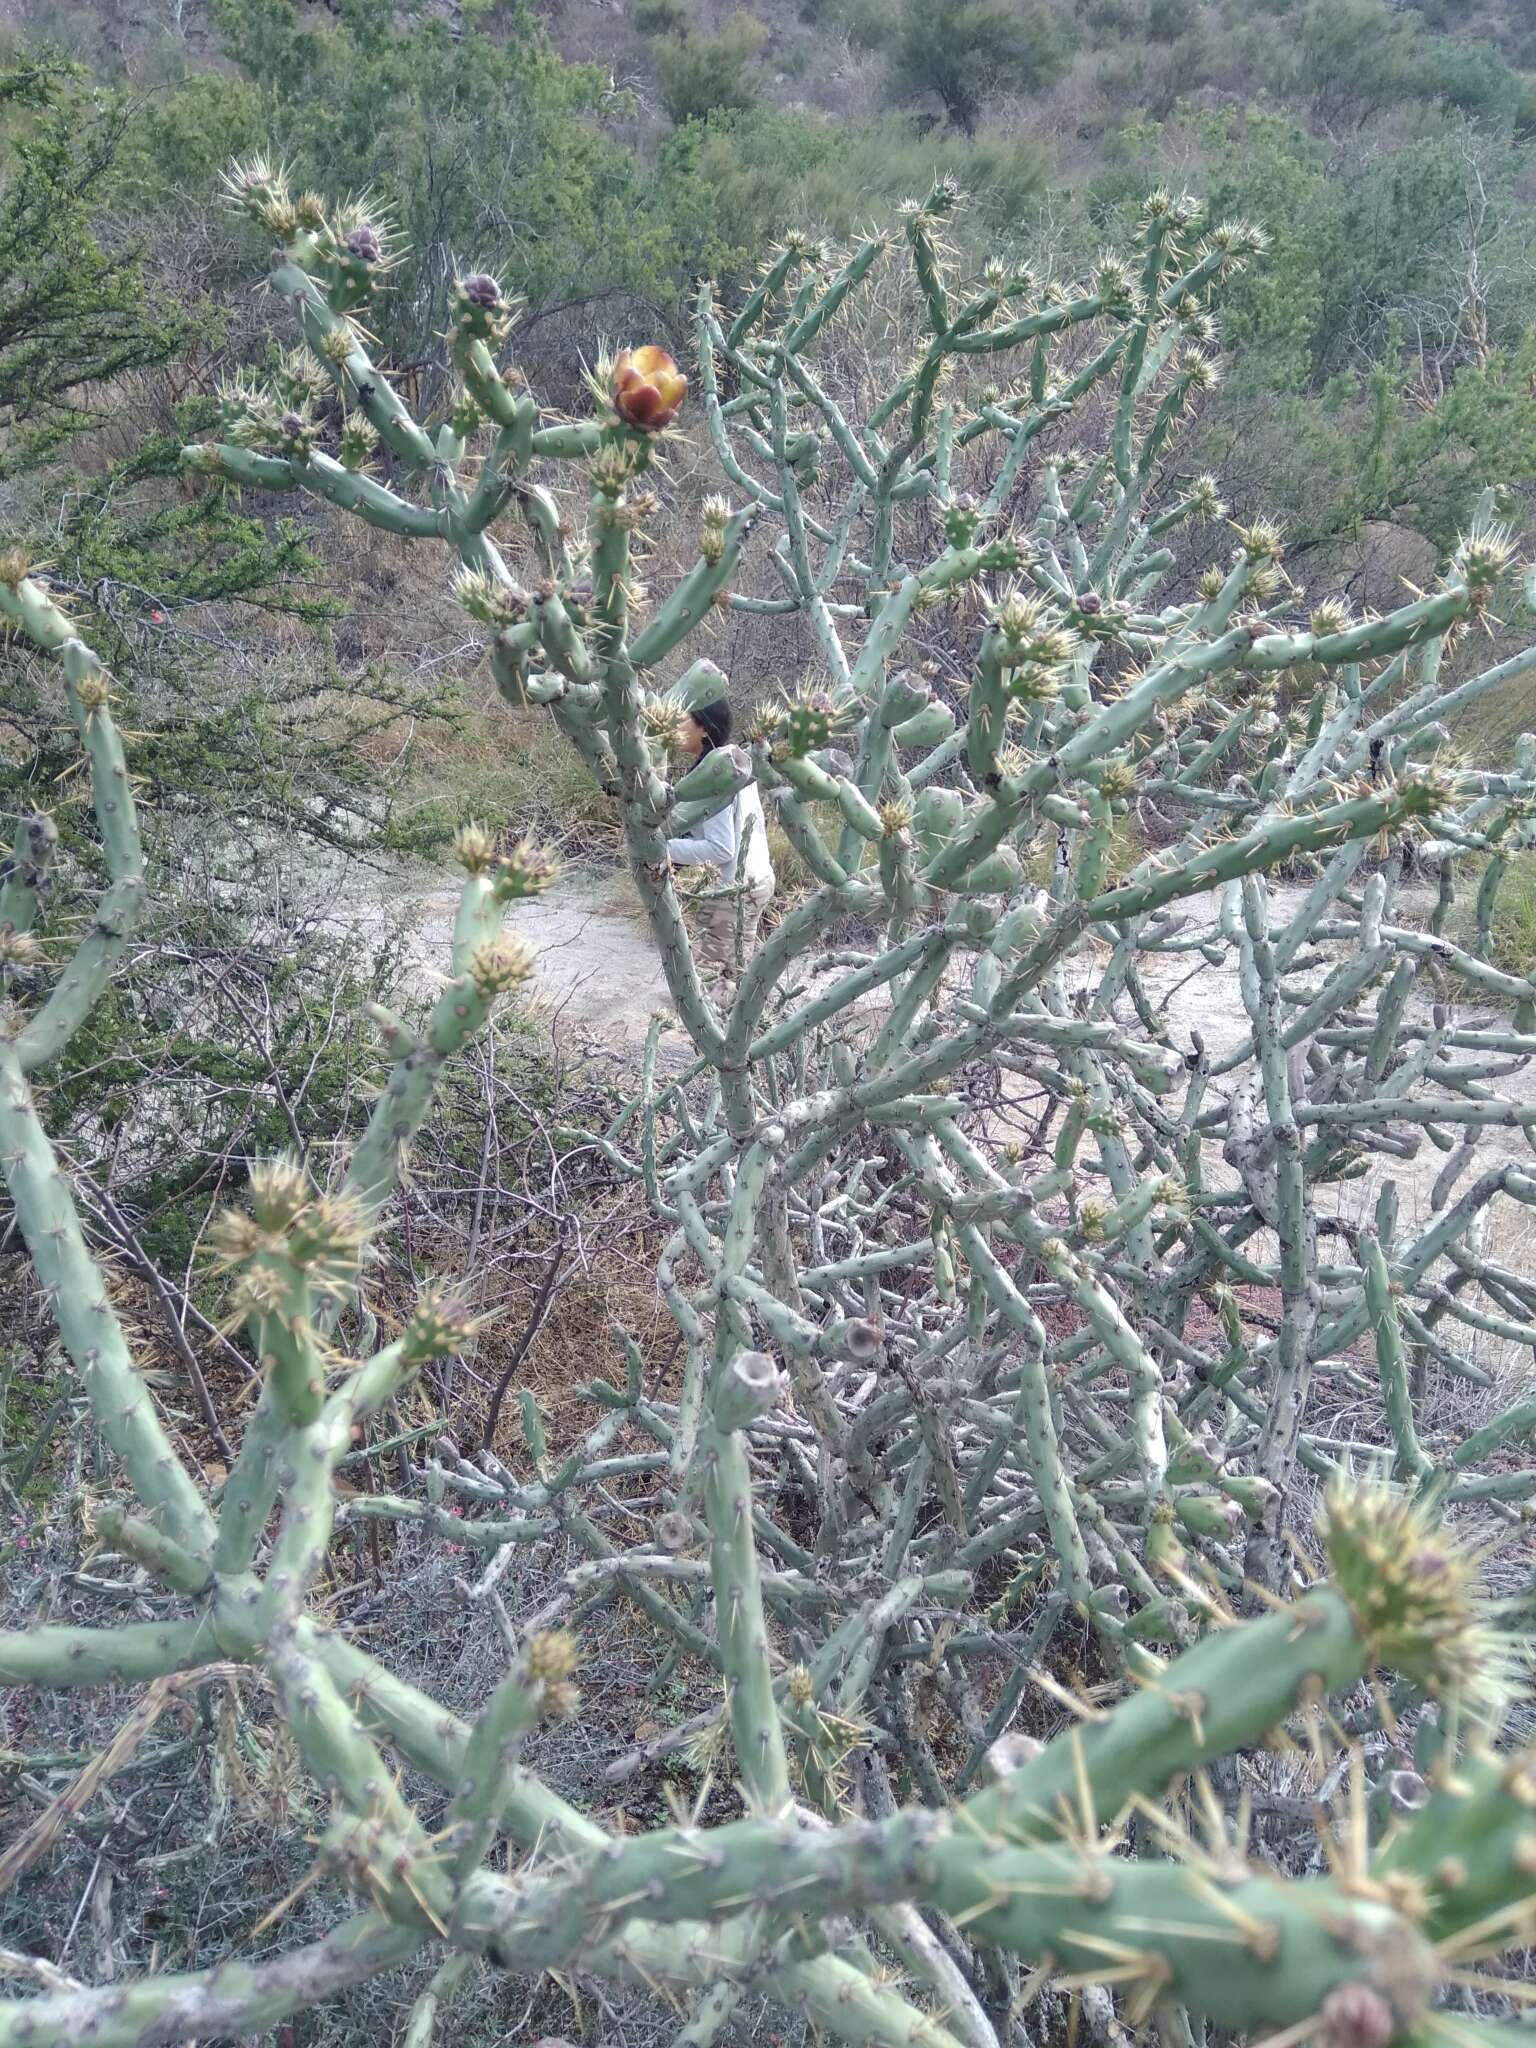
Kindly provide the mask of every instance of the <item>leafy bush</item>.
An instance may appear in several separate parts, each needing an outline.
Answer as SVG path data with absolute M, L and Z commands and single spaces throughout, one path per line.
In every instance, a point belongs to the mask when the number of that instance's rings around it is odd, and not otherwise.
M 1044 152 L 1029 139 L 1000 136 L 923 135 L 914 119 L 894 115 L 858 127 L 806 112 L 758 108 L 742 114 L 716 114 L 680 129 L 661 150 L 657 170 L 657 201 L 678 239 L 680 263 L 695 274 L 724 278 L 742 275 L 753 266 L 763 245 L 796 224 L 836 236 L 851 232 L 872 205 L 898 203 L 930 181 L 935 172 L 955 177 L 971 199 L 970 218 L 984 232 L 998 233 L 1023 223 L 1044 184 Z
M 902 93 L 937 96 L 951 125 L 968 134 L 973 133 L 986 101 L 1008 90 L 1038 91 L 1058 77 L 1068 58 L 1068 43 L 1059 19 L 1044 7 L 1023 5 L 1021 0 L 905 0 L 894 47 L 894 80 Z
M 636 0 L 631 15 L 632 26 L 640 33 L 649 36 L 680 36 L 686 31 L 689 21 L 689 12 L 684 0 Z
M 767 38 L 767 28 L 753 16 L 743 11 L 732 16 L 717 34 L 702 37 L 694 35 L 664 44 L 658 53 L 657 67 L 664 107 L 670 119 L 679 125 L 720 110 L 745 110 L 754 104 L 759 93 L 751 71 Z
M 1154 42 L 1171 43 L 1199 27 L 1201 16 L 1200 0 L 1151 0 L 1147 21 L 1147 33 Z
M 107 249 L 93 230 L 92 217 L 110 177 L 124 122 L 123 112 L 83 89 L 77 75 L 57 64 L 21 62 L 0 75 L 0 434 L 7 438 L 0 473 L 14 476 L 99 417 L 86 388 L 166 360 L 180 344 L 177 322 L 152 304 L 135 248 Z

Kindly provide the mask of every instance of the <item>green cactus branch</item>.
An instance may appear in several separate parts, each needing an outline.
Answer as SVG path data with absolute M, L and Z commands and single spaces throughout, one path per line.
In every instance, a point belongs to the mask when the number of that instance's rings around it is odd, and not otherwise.
M 508 704 L 542 706 L 614 805 L 686 1049 L 651 1030 L 635 1096 L 590 1144 L 655 1225 L 657 1285 L 681 1339 L 678 1383 L 650 1388 L 634 1339 L 586 1387 L 596 1418 L 558 1452 L 532 1389 L 517 1389 L 531 1479 L 500 1462 L 493 1405 L 473 1457 L 392 1425 L 399 1485 L 337 1500 L 354 1430 L 474 1327 L 451 1291 L 425 1296 L 406 1329 L 372 1350 L 364 1262 L 446 1070 L 538 963 L 501 932 L 506 906 L 550 883 L 550 863 L 467 827 L 447 982 L 422 1020 L 376 1014 L 387 1071 L 367 1128 L 329 1191 L 270 1161 L 212 1239 L 262 1385 L 216 1503 L 180 1466 L 124 1341 L 28 1089 L 104 988 L 142 888 L 126 773 L 99 675 L 36 578 L 5 582 L 0 610 L 60 667 L 93 778 L 109 885 L 93 927 L 41 1002 L 50 926 L 47 825 L 24 819 L 0 875 L 0 978 L 24 1002 L 0 1038 L 0 1155 L 23 1236 L 139 1509 L 109 1509 L 102 1533 L 154 1581 L 165 1620 L 0 1637 L 0 1676 L 57 1688 L 142 1682 L 221 1657 L 261 1672 L 309 1776 L 334 1804 L 318 1863 L 373 1910 L 294 1956 L 0 2005 L 0 2041 L 177 2039 L 263 2027 L 406 1957 L 432 1957 L 406 2027 L 419 2048 L 471 1965 L 582 1973 L 697 1996 L 679 2039 L 721 2041 L 759 1991 L 845 2041 L 1008 2048 L 1029 1998 L 1055 2019 L 1098 1983 L 1133 2030 L 1153 2021 L 1385 2048 L 1458 2031 L 1464 1943 L 1515 1946 L 1534 1924 L 1526 1768 L 1495 1747 L 1515 1650 L 1428 1500 L 1517 1536 L 1536 1410 L 1522 1389 L 1494 1393 L 1478 1428 L 1429 1430 L 1416 1390 L 1491 1386 L 1490 1345 L 1536 1349 L 1536 1290 L 1499 1255 L 1489 1218 L 1536 1200 L 1519 1077 L 1536 1051 L 1536 985 L 1494 957 L 1496 914 L 1536 803 L 1536 745 L 1489 772 L 1447 760 L 1441 721 L 1536 661 L 1502 644 L 1478 674 L 1478 635 L 1512 611 L 1515 547 L 1484 505 L 1430 589 L 1377 618 L 1297 591 L 1272 524 L 1228 522 L 1215 479 L 1178 474 L 1180 433 L 1214 379 L 1220 298 L 1264 238 L 1154 193 L 1129 250 L 1067 277 L 971 255 L 946 185 L 840 256 L 795 237 L 737 297 L 699 288 L 694 383 L 653 345 L 598 361 L 582 418 L 547 412 L 516 369 L 519 311 L 483 271 L 455 280 L 446 360 L 462 385 L 439 420 L 416 419 L 363 335 L 393 252 L 367 201 L 333 207 L 259 162 L 231 173 L 231 197 L 280 247 L 272 277 L 302 346 L 222 390 L 217 435 L 186 458 L 222 488 L 295 494 L 441 557 Z M 709 1689 L 705 1713 L 614 1761 L 621 1780 L 698 1740 L 738 1818 L 617 1838 L 538 1774 L 538 1722 L 575 1707 L 574 1643 L 548 1630 L 510 1648 L 472 1728 L 309 1611 L 332 1545 L 363 1522 L 468 1553 L 487 1586 L 557 1544 L 566 1606 L 618 1596 Z M 796 848 L 808 878 L 734 976 L 708 972 L 668 852 L 747 793 Z M 1350 1720 L 1359 1814 L 1326 1879 L 1248 1861 L 1228 1784 L 1272 1785 L 1266 1742 L 1325 1771 L 1329 1697 Z M 732 616 L 782 667 L 740 744 L 670 774 L 683 713 L 730 691 L 707 628 Z M 724 482 L 647 597 L 634 568 L 691 410 Z M 1429 1698 L 1451 1732 L 1418 1818 L 1399 1748 Z M 1330 1483 L 1330 1584 L 1295 1588 L 1317 1482 Z M 621 1538 L 600 1505 L 616 1479 L 654 1493 L 652 1539 Z M 441 1789 L 442 1810 L 409 1800 L 390 1773 L 401 1756 Z M 1198 977 L 1226 973 L 1241 1004 L 1229 1027 Z M 1349 1476 L 1390 1464 L 1420 1504 Z M 1054 1675 L 1089 1644 L 1093 1686 Z

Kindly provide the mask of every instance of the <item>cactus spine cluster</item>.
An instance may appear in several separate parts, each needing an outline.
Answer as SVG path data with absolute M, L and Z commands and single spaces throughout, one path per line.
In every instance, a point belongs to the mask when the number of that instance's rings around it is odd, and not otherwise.
M 126 1347 L 29 1089 L 103 989 L 142 889 L 131 793 L 100 667 L 25 574 L 0 589 L 0 610 L 59 663 L 92 773 L 110 889 L 54 992 L 0 1036 L 0 1166 L 83 1387 L 140 1503 L 109 1534 L 161 1587 L 159 1619 L 0 1636 L 0 1678 L 17 1686 L 149 1681 L 225 1659 L 260 1668 L 333 1817 L 316 1854 L 360 1908 L 321 1943 L 253 1962 L 0 2003 L 0 2044 L 167 2041 L 258 2030 L 424 1950 L 443 1960 L 410 2025 L 419 2043 L 470 1959 L 515 1972 L 568 1967 L 700 1996 L 683 2038 L 718 2040 L 752 1984 L 846 2041 L 1005 2048 L 1043 1988 L 1114 1987 L 1126 2018 L 1371 2048 L 1453 2032 L 1467 1961 L 1531 1939 L 1536 1887 L 1531 1765 L 1494 1752 L 1510 1652 L 1439 1512 L 1469 1502 L 1512 1513 L 1536 1490 L 1531 1464 L 1488 1463 L 1536 1427 L 1527 1397 L 1457 1443 L 1421 1435 L 1411 1387 L 1428 1370 L 1475 1379 L 1470 1332 L 1536 1341 L 1536 1293 L 1486 1242 L 1489 1203 L 1536 1201 L 1536 1174 L 1479 1146 L 1536 1118 L 1496 1085 L 1536 1053 L 1536 985 L 1491 963 L 1487 904 L 1466 944 L 1447 929 L 1459 864 L 1524 845 L 1536 786 L 1530 747 L 1498 773 L 1438 766 L 1445 717 L 1536 664 L 1536 646 L 1454 681 L 1456 650 L 1512 570 L 1484 508 L 1435 589 L 1380 618 L 1299 605 L 1274 528 L 1250 523 L 1193 595 L 1164 595 L 1181 527 L 1222 516 L 1213 483 L 1164 487 L 1178 425 L 1213 377 L 1212 303 L 1261 238 L 1155 194 L 1135 254 L 1072 286 L 964 266 L 946 249 L 947 186 L 907 212 L 900 239 L 927 326 L 912 367 L 860 407 L 829 347 L 891 249 L 874 236 L 836 262 L 796 240 L 734 310 L 697 298 L 697 396 L 731 498 L 706 507 L 697 560 L 649 611 L 632 574 L 647 477 L 689 394 L 673 358 L 648 344 L 599 367 L 593 417 L 553 420 L 502 362 L 517 312 L 486 273 L 459 281 L 448 348 L 463 394 L 429 432 L 369 355 L 359 315 L 390 264 L 382 224 L 310 198 L 260 163 L 232 173 L 231 193 L 278 241 L 272 288 L 292 305 L 306 355 L 226 393 L 223 439 L 187 450 L 188 464 L 239 489 L 308 493 L 397 537 L 439 543 L 507 699 L 544 705 L 621 810 L 629 855 L 695 1064 L 666 1076 L 652 1030 L 639 1093 L 598 1143 L 668 1229 L 657 1273 L 686 1361 L 675 1399 L 597 1377 L 592 1426 L 556 1465 L 531 1396 L 523 1413 L 536 1479 L 440 1442 L 414 1495 L 338 1498 L 335 1472 L 355 1429 L 470 1325 L 453 1297 L 433 1294 L 392 1342 L 370 1349 L 362 1258 L 441 1073 L 533 964 L 501 931 L 505 904 L 549 881 L 548 862 L 468 831 L 451 977 L 421 1029 L 380 1017 L 393 1074 L 337 1187 L 273 1161 L 216 1238 L 262 1387 L 216 1504 L 179 1463 Z M 341 1519 L 444 1522 L 457 1540 L 498 1564 L 559 1530 L 576 1546 L 572 1588 L 611 1583 L 718 1682 L 743 1817 L 617 1839 L 544 1785 L 524 1754 L 540 1719 L 577 1705 L 566 1638 L 533 1635 L 470 1727 L 314 1617 L 307 1595 Z M 1204 1773 L 1245 1747 L 1324 1742 L 1327 1699 L 1386 1673 L 1401 1714 L 1439 1698 L 1453 1727 L 1422 1809 L 1352 1833 L 1326 1876 L 1294 1880 L 1250 1861 Z M 665 841 L 752 781 L 813 878 L 718 1008 L 699 976 Z M 696 646 L 721 607 L 803 626 L 824 683 L 791 679 L 750 740 L 670 785 L 661 771 L 677 708 L 723 680 Z M 1177 961 L 1236 964 L 1247 1027 L 1226 1051 L 1174 1035 L 1152 977 Z M 1369 1231 L 1347 1222 L 1337 1188 L 1429 1140 L 1447 1155 L 1427 1216 L 1406 1220 L 1386 1180 Z M 667 1496 L 652 1545 L 617 1555 L 585 1504 L 616 1471 L 650 1473 Z M 1038 1672 L 1058 1626 L 1085 1628 L 1130 1695 L 1111 1707 Z M 25 820 L 6 877 L 0 932 L 23 958 L 49 835 Z M 1291 1495 L 1330 1482 L 1329 1582 L 1293 1580 Z M 1344 1373 L 1370 1416 L 1356 1447 L 1308 1428 L 1314 1378 Z M 1117 872 L 1114 835 L 1133 804 L 1163 821 L 1165 845 Z M 1075 1718 L 1043 1746 L 1014 1727 L 1035 1677 Z M 1405 848 L 1439 877 L 1427 930 L 1399 913 Z M 1030 1145 L 997 1142 L 997 1077 L 1037 1105 Z M 916 1708 L 921 1681 L 964 1735 L 959 1758 L 941 1759 Z M 1405 1493 L 1360 1485 L 1350 1460 L 1384 1443 Z M 391 1758 L 404 1757 L 447 1795 L 431 1810 L 402 1796 Z M 769 596 L 737 588 L 761 522 Z M 915 653 L 942 614 L 965 664 Z M 1265 879 L 1284 861 L 1309 883 L 1288 902 Z M 1087 457 L 1065 437 L 1096 416 L 1108 429 Z

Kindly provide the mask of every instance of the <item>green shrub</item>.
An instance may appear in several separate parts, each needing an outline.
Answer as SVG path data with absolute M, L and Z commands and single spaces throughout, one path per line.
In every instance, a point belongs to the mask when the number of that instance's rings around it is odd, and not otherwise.
M 962 222 L 988 239 L 1021 223 L 1044 183 L 1044 157 L 1037 143 L 1014 136 L 923 135 L 912 118 L 894 116 L 852 128 L 817 114 L 764 107 L 743 113 L 718 113 L 680 129 L 664 146 L 657 166 L 656 203 L 677 239 L 679 264 L 688 271 L 728 281 L 751 270 L 764 243 L 796 225 L 837 237 L 851 232 L 875 205 L 893 205 L 928 188 L 936 174 L 952 174 L 972 200 Z
M 1151 0 L 1147 23 L 1147 33 L 1154 42 L 1170 43 L 1193 31 L 1199 26 L 1201 15 L 1199 0 Z
M 636 0 L 631 15 L 632 26 L 640 33 L 647 36 L 684 36 L 689 24 L 689 12 L 684 0 Z
M 1060 21 L 1044 7 L 1023 5 L 1020 0 L 905 0 L 894 48 L 894 80 L 900 92 L 934 96 L 942 102 L 949 125 L 972 134 L 987 99 L 1009 90 L 1036 91 L 1051 83 L 1064 68 L 1070 50 Z
M 669 41 L 658 51 L 657 66 L 663 104 L 670 119 L 680 125 L 719 110 L 744 110 L 754 105 L 759 94 L 751 70 L 767 38 L 767 28 L 753 16 L 743 11 L 733 15 L 715 35 Z
M 1473 116 L 1502 123 L 1519 120 L 1529 98 L 1529 88 L 1492 45 L 1446 37 L 1434 37 L 1424 55 L 1422 90 L 1425 97 L 1437 97 L 1449 106 Z

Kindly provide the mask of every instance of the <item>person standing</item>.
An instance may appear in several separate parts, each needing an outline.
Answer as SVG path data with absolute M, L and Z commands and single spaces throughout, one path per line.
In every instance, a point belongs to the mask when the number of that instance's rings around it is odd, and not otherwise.
M 713 887 L 697 901 L 700 956 L 722 985 L 721 996 L 729 1001 L 737 976 L 755 948 L 762 919 L 775 890 L 775 880 L 761 800 L 755 783 L 750 783 L 688 834 L 667 840 L 668 855 L 676 866 L 705 866 L 713 871 Z M 685 716 L 681 747 L 696 762 L 717 748 L 731 744 L 734 714 L 724 698 L 701 705 Z

